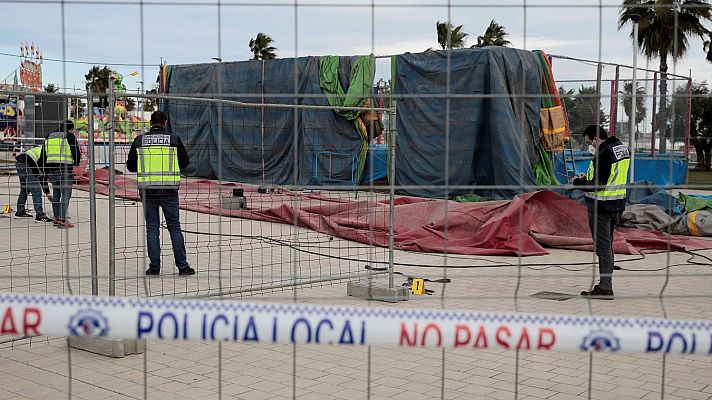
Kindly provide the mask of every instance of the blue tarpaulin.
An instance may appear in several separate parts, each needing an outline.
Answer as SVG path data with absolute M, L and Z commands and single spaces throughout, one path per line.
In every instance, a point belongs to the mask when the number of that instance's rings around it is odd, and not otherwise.
M 296 160 L 297 184 L 339 183 L 353 184 L 358 166 L 358 156 L 362 140 L 353 123 L 329 110 L 259 107 L 250 107 L 194 101 L 169 100 L 162 106 L 169 119 L 169 128 L 183 139 L 190 156 L 188 175 L 247 183 L 294 184 Z M 215 94 L 228 94 L 230 100 L 254 103 L 292 104 L 329 106 L 328 102 L 320 87 L 319 57 L 288 59 L 170 66 L 167 70 L 166 93 L 176 95 L 216 97 Z M 343 86 L 348 87 L 349 68 L 356 57 L 340 57 L 339 73 Z
M 385 178 L 387 175 L 387 170 L 388 150 L 386 144 L 371 144 L 368 151 L 368 155 L 366 159 L 365 167 L 361 184 L 367 184 Z
M 685 182 L 688 166 L 682 155 L 666 154 L 657 155 L 653 158 L 646 154 L 635 154 L 634 167 L 636 181 L 648 181 L 656 185 L 664 187 L 669 187 L 686 183 Z M 588 152 L 574 151 L 573 156 L 576 174 L 585 173 L 592 158 L 592 154 Z M 557 178 L 562 182 L 566 182 L 566 170 L 561 153 L 554 153 L 553 157 L 554 167 Z M 573 175 L 574 165 L 572 162 L 572 154 L 568 149 L 565 153 L 566 159 L 568 165 L 569 175 Z
M 539 141 L 541 76 L 537 56 L 531 52 L 503 47 L 489 47 L 444 51 L 430 51 L 414 54 L 395 55 L 394 95 L 397 102 L 396 122 L 397 126 L 397 142 L 395 156 L 396 185 L 536 185 L 536 180 L 532 168 L 539 159 L 534 144 Z M 406 189 L 409 194 L 428 197 L 466 195 L 474 191 L 468 189 L 432 187 Z M 526 191 L 515 188 L 474 190 L 475 194 L 495 199 L 510 198 L 516 193 Z M 449 149 L 446 153 L 446 138 L 449 138 Z
M 472 193 L 494 199 L 507 198 L 527 190 L 517 187 L 498 189 L 443 189 L 440 185 L 534 185 L 536 181 L 532 167 L 540 160 L 534 144 L 539 141 L 540 71 L 536 55 L 531 52 L 503 47 L 489 47 L 397 55 L 393 59 L 395 75 L 392 80 L 397 106 L 397 142 L 395 154 L 396 185 L 437 186 L 406 191 L 410 194 L 425 196 L 454 196 Z M 249 183 L 288 184 L 356 183 L 358 177 L 359 149 L 363 142 L 352 122 L 330 110 L 317 110 L 243 106 L 196 101 L 168 100 L 162 106 L 169 116 L 169 128 L 184 140 L 191 159 L 188 175 Z M 289 59 L 169 66 L 165 74 L 167 94 L 214 98 L 228 93 L 230 100 L 254 103 L 329 105 L 320 85 L 319 57 Z M 367 165 L 362 184 L 379 178 L 386 159 L 384 147 L 370 151 Z M 357 57 L 339 57 L 339 78 L 344 89 L 348 88 L 351 66 Z M 449 153 L 446 158 L 446 134 L 449 138 Z

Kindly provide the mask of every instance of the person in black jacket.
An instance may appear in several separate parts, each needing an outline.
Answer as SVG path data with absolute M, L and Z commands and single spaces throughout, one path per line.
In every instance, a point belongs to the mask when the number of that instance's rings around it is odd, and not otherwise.
M 36 215 L 35 220 L 39 222 L 54 222 L 45 213 L 43 209 L 41 188 L 48 197 L 51 202 L 52 200 L 48 185 L 38 164 L 40 161 L 42 146 L 38 146 L 30 148 L 16 156 L 16 169 L 20 184 L 20 191 L 17 202 L 17 210 L 15 214 L 16 217 L 33 217 L 26 210 L 26 204 L 28 193 L 31 194 Z
M 160 271 L 160 245 L 159 232 L 160 224 L 159 207 L 162 208 L 173 249 L 175 263 L 180 275 L 195 275 L 195 270 L 188 264 L 183 234 L 181 230 L 179 215 L 179 200 L 178 193 L 181 175 L 189 163 L 187 152 L 180 138 L 167 132 L 165 128 L 167 121 L 166 115 L 159 110 L 151 115 L 151 126 L 150 131 L 135 138 L 129 152 L 126 165 L 128 171 L 137 173 L 137 181 L 143 204 L 146 227 L 148 253 L 150 264 L 145 275 L 158 275 Z
M 585 191 L 589 225 L 594 244 L 594 250 L 599 259 L 599 284 L 594 286 L 592 290 L 580 292 L 583 297 L 612 300 L 614 295 L 612 283 L 612 276 L 614 268 L 613 236 L 615 227 L 619 222 L 626 203 L 626 187 L 630 162 L 630 149 L 615 136 L 608 137 L 606 130 L 602 126 L 590 125 L 582 132 L 588 145 L 595 148 L 594 158 L 589 165 L 586 175 L 576 178 L 571 182 L 576 186 L 587 186 L 580 188 Z

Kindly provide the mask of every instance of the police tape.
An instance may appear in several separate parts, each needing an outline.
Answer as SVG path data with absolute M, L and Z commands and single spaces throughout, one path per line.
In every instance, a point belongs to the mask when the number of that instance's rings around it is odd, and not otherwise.
M 387 345 L 404 347 L 455 348 L 542 351 L 591 351 L 661 353 L 712 354 L 712 320 L 675 320 L 651 318 L 623 318 L 565 315 L 502 313 L 313 305 L 155 299 L 14 294 L 0 294 L 0 334 L 24 336 L 45 335 L 177 340 L 224 341 L 232 342 L 355 345 Z

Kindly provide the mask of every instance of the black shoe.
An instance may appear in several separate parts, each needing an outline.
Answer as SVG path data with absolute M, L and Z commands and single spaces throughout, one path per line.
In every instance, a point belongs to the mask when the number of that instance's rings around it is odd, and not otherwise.
M 35 221 L 40 222 L 54 222 L 54 220 L 50 218 L 45 215 L 43 215 L 43 216 L 35 218 Z
M 23 218 L 29 217 L 33 217 L 33 216 L 25 211 L 21 211 L 23 212 L 17 212 L 15 213 L 15 217 L 25 217 Z
M 191 275 L 195 275 L 195 273 L 196 273 L 194 269 L 190 267 L 187 267 L 179 269 L 179 275 L 183 276 L 184 275 L 186 276 Z
M 597 285 L 595 285 L 592 291 L 582 291 L 580 296 L 586 297 L 591 299 L 612 300 L 614 299 L 614 293 L 612 290 L 602 289 Z
M 159 275 L 160 273 L 160 269 L 159 269 L 150 268 L 146 270 L 145 274 L 148 275 Z

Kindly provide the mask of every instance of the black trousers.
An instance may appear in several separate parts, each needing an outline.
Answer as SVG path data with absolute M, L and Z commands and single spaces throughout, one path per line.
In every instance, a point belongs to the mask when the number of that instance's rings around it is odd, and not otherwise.
M 612 276 L 614 268 L 613 233 L 616 225 L 619 223 L 622 212 L 611 213 L 601 212 L 595 213 L 589 207 L 588 214 L 589 225 L 594 244 L 594 250 L 599 260 L 599 286 L 601 289 L 612 290 Z

